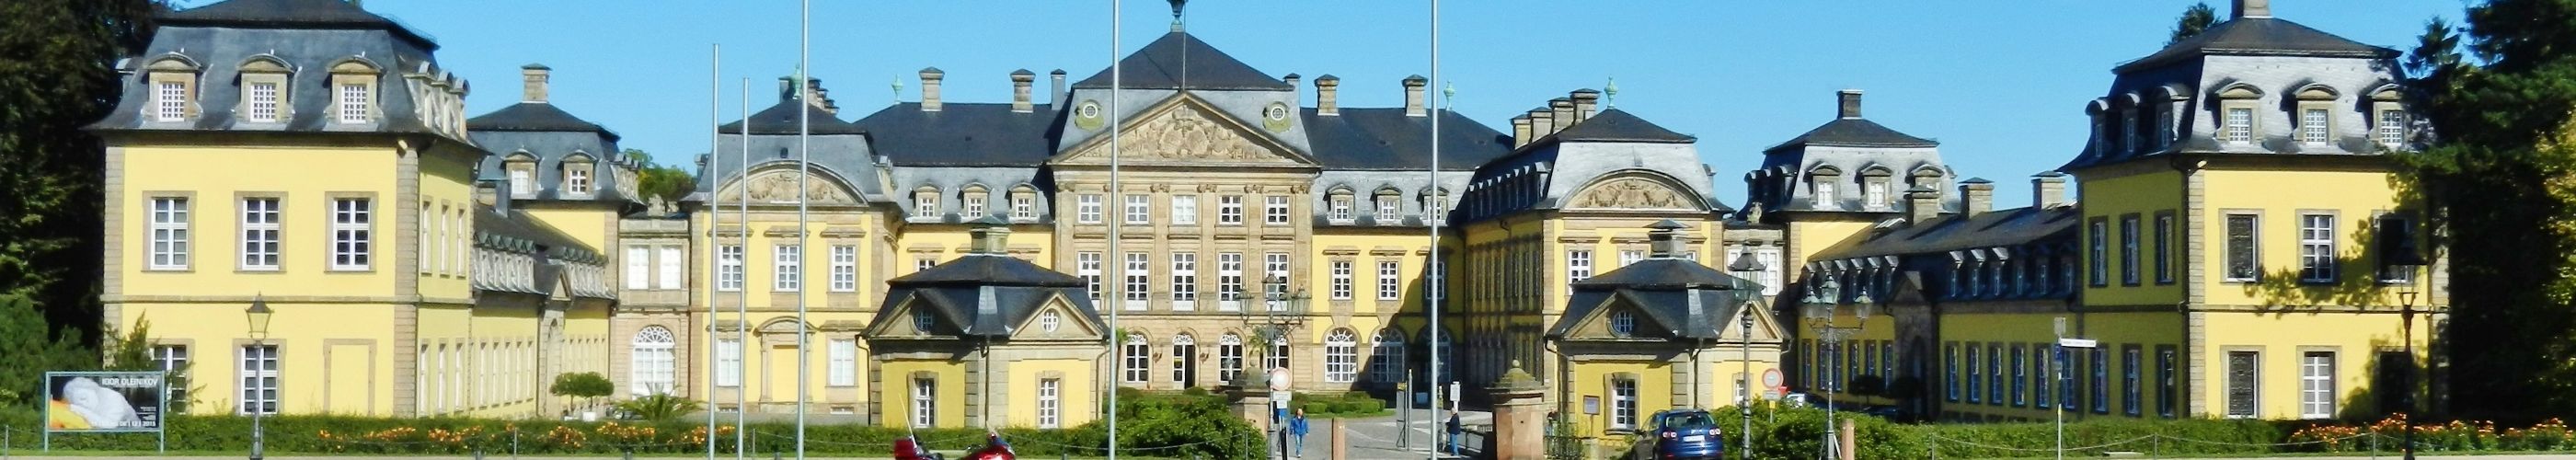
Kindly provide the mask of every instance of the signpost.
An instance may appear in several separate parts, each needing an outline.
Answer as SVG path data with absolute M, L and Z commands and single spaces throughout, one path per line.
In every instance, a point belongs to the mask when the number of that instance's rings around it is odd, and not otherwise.
M 166 453 L 166 433 L 164 429 L 164 415 L 166 411 L 166 374 L 156 371 L 140 372 L 45 372 L 45 394 L 47 407 L 42 412 L 43 426 L 40 436 L 43 449 L 50 452 L 50 438 L 55 433 L 155 433 L 160 450 Z
M 2054 322 L 2054 334 L 2058 337 L 2057 350 L 2049 360 L 2051 385 L 2066 382 L 2066 370 L 2062 358 L 2068 357 L 2067 349 L 2094 349 L 2099 345 L 2096 340 L 2069 337 L 2069 320 L 2064 317 L 2057 317 Z M 2064 420 L 2065 400 L 2062 396 L 2060 401 L 2052 405 L 2055 418 L 2055 459 L 2061 460 L 2065 459 Z M 2075 390 L 2061 385 L 2057 394 Z

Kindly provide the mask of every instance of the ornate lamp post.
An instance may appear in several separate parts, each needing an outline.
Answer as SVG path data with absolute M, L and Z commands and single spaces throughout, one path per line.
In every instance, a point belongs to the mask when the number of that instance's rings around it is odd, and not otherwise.
M 1739 358 L 1742 363 L 1743 371 L 1739 386 L 1739 403 L 1743 428 L 1740 435 L 1741 443 L 1739 450 L 1741 457 L 1747 460 L 1751 460 L 1752 442 L 1753 394 L 1751 388 L 1755 378 L 1752 371 L 1751 336 L 1754 323 L 1754 306 L 1760 295 L 1761 286 L 1751 280 L 1768 268 L 1755 258 L 1755 254 L 1749 249 L 1740 254 L 1728 268 L 1737 278 L 1736 290 L 1752 292 L 1748 294 L 1741 294 L 1743 301 L 1738 320 L 1741 351 Z
M 2412 319 L 2415 313 L 2413 306 L 2418 293 L 2413 281 L 2413 265 L 2397 265 L 2393 267 L 2402 270 L 2406 275 L 2406 283 L 2400 287 L 2397 293 L 2401 304 L 2401 317 L 2403 348 L 2407 362 L 2408 376 L 2402 399 L 2409 418 L 2402 426 L 2403 434 L 2403 458 L 2407 460 L 2415 459 L 2415 441 L 2414 416 L 2421 411 L 2417 399 L 2417 392 L 2414 387 L 2421 378 L 2420 366 L 2416 365 L 2415 344 L 2412 338 Z
M 265 342 L 273 312 L 266 304 L 263 297 L 256 295 L 254 300 L 245 311 L 248 322 L 249 333 L 254 349 L 266 354 Z M 263 397 L 261 402 L 244 401 L 244 408 L 252 414 L 253 430 L 248 458 L 252 460 L 260 460 L 264 458 L 264 432 L 262 424 L 263 415 L 268 409 L 267 405 L 276 403 Z
M 1839 282 L 1829 277 L 1824 277 L 1819 285 L 1804 302 L 1801 309 L 1809 327 L 1817 332 L 1825 350 L 1821 357 L 1825 357 L 1822 386 L 1827 390 L 1825 404 L 1828 414 L 1825 431 L 1828 458 L 1840 458 L 1834 398 L 1839 377 L 1835 371 L 1840 365 L 1832 360 L 1840 343 L 1859 333 L 1875 310 L 1874 303 L 1864 291 L 1853 298 L 1853 315 L 1859 323 L 1849 326 L 1837 325 L 1837 307 L 1841 300 Z

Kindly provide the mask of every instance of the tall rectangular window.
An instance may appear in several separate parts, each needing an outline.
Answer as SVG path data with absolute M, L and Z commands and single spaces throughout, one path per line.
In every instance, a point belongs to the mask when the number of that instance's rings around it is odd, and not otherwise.
M 190 249 L 190 216 L 189 199 L 182 197 L 157 197 L 151 199 L 150 222 L 150 269 L 182 270 L 188 268 Z
M 1102 254 L 1098 252 L 1079 252 L 1077 256 L 1077 274 L 1085 283 L 1086 289 L 1090 297 L 1096 301 L 1101 298 L 1101 292 L 1103 261 Z
M 279 364 L 279 348 L 275 345 L 244 345 L 239 348 L 240 358 L 237 374 L 240 382 L 237 413 L 245 415 L 252 414 L 277 414 L 278 410 L 280 373 Z
M 279 85 L 274 82 L 253 82 L 246 85 L 248 97 L 248 120 L 253 122 L 272 123 L 279 121 Z
M 1988 366 L 1988 403 L 2000 406 L 2006 404 L 2007 376 L 2005 367 L 2007 363 L 2006 356 L 2003 349 L 1997 345 L 1988 345 L 1986 357 Z
M 2389 264 L 2387 257 L 2398 254 L 2415 252 L 2416 244 L 2415 227 L 2410 215 L 2399 213 L 2383 214 L 2375 220 L 2376 230 L 2376 239 L 2380 241 L 2381 263 L 2382 269 L 2378 275 L 2380 283 L 2402 285 L 2411 284 L 2415 278 L 2415 267 L 2411 266 Z
M 855 292 L 858 285 L 857 272 L 857 245 L 833 245 L 831 249 L 830 259 L 829 288 L 832 292 Z
M 2238 143 L 2246 143 L 2251 142 L 2253 137 L 2252 128 L 2253 109 L 2244 107 L 2226 108 L 2223 119 L 2224 127 L 2224 139 L 2229 142 Z
M 2138 121 L 2138 110 L 2135 106 L 2121 111 L 2122 135 L 2122 152 L 2135 153 L 2139 151 L 2141 131 Z
M 2158 414 L 2168 419 L 2176 416 L 2176 407 L 2179 402 L 2177 366 L 2177 351 L 2170 345 L 2160 345 L 2157 350 L 2157 400 Z
M 2122 251 L 2121 276 L 2123 285 L 2134 286 L 2141 284 L 2142 249 L 2140 218 L 2135 215 L 2122 216 L 2120 224 Z
M 2405 145 L 2406 129 L 2406 117 L 2404 111 L 2394 110 L 2383 110 L 2378 112 L 2375 133 L 2377 142 L 2388 149 L 2399 149 Z
M 1332 300 L 1351 300 L 1354 296 L 1354 270 L 1353 262 L 1346 260 L 1335 260 L 1330 263 L 1330 278 L 1329 291 Z
M 1960 401 L 1961 391 L 1960 364 L 1961 364 L 1958 345 L 1954 343 L 1944 344 L 1943 357 L 1944 374 L 1943 385 L 1946 401 L 1955 402 Z
M 1011 208 L 1011 218 L 1015 220 L 1030 220 L 1036 218 L 1035 207 L 1035 197 L 1034 193 L 1014 192 L 1010 194 Z
M 160 81 L 155 83 L 155 117 L 158 121 L 167 122 L 183 121 L 186 115 L 187 95 L 187 83 L 178 81 Z
M 1243 225 L 1244 209 L 1243 195 L 1224 195 L 1219 197 L 1219 214 L 1218 225 Z
M 801 289 L 801 247 L 793 245 L 774 245 L 773 281 L 773 291 L 796 291 Z
M 533 181 L 533 172 L 527 169 L 519 168 L 510 168 L 507 172 L 509 188 L 507 193 L 515 197 L 531 197 L 535 192 Z
M 1241 308 L 1241 298 L 1244 294 L 1244 285 L 1243 270 L 1244 262 L 1242 253 L 1229 252 L 1218 254 L 1218 286 L 1219 310 L 1236 311 Z
M 1289 225 L 1289 210 L 1290 198 L 1286 196 L 1274 196 L 1265 196 L 1265 225 Z
M 366 84 L 354 83 L 345 83 L 340 85 L 340 97 L 337 110 L 340 123 L 365 123 L 369 121 L 368 107 L 369 97 L 369 88 Z
M 2301 218 L 2300 234 L 2301 256 L 2301 281 L 2315 283 L 2330 283 L 2336 280 L 2337 274 L 2335 231 L 2335 216 L 2324 214 L 2303 214 Z
M 2175 282 L 2172 260 L 2171 240 L 2175 229 L 2175 216 L 2168 214 L 2155 216 L 2153 231 L 2153 260 L 2156 283 L 2161 284 L 2170 284 Z
M 2336 402 L 2335 371 L 2335 353 L 2322 351 L 2303 352 L 2300 364 L 2300 406 L 2302 419 L 2326 419 L 2335 417 Z
M 1077 222 L 1084 224 L 1101 224 L 1103 219 L 1102 196 L 1098 194 L 1079 194 L 1077 198 Z
M 1835 183 L 1823 180 L 1814 180 L 1811 185 L 1812 195 L 1812 201 L 1817 208 L 1824 209 L 1837 209 L 1839 205 L 1839 199 L 1837 195 L 1837 188 Z
M 241 268 L 248 270 L 276 270 L 280 268 L 280 249 L 282 233 L 280 200 L 276 198 L 247 198 L 242 201 L 242 251 Z
M 335 200 L 332 227 L 333 233 L 332 268 L 336 270 L 365 270 L 370 267 L 372 251 L 371 222 L 371 201 L 363 198 L 343 198 Z
M 1966 387 L 1966 403 L 1979 403 L 1983 401 L 1982 394 L 1984 375 L 1980 357 L 1983 348 L 1974 344 L 1969 344 L 1965 350 L 1965 362 L 1967 370 Z
M 1578 282 L 1586 280 L 1593 275 L 1592 260 L 1592 250 L 1572 250 L 1567 252 L 1567 277 L 1570 282 Z
M 1061 379 L 1048 378 L 1039 380 L 1037 388 L 1037 427 L 1043 429 L 1053 429 L 1061 427 Z
M 2052 391 L 2054 379 L 2049 350 L 2052 345 L 2041 345 L 2035 344 L 2030 347 L 2031 360 L 2030 366 L 2033 382 L 2033 407 L 2045 409 L 2054 407 L 2055 398 Z
M 1376 196 L 1375 219 L 1380 225 L 1398 222 L 1400 215 L 1400 197 L 1392 194 L 1385 194 Z
M 2094 287 L 2104 287 L 2108 285 L 2108 226 L 2106 221 L 2100 218 L 2095 218 L 2089 225 L 2087 237 L 2088 241 L 2088 250 L 2090 285 Z
M 1170 198 L 1171 215 L 1170 220 L 1173 225 L 1196 225 L 1197 208 L 1198 200 L 1196 195 L 1175 195 Z
M 2256 281 L 2260 276 L 2259 247 L 2258 243 L 2259 221 L 2258 216 L 2249 214 L 2228 214 L 2225 219 L 2225 230 L 2226 264 L 2224 276 L 2226 281 L 2245 282 Z
M 1399 262 L 1388 260 L 1378 261 L 1377 274 L 1378 293 L 1377 299 L 1383 301 L 1392 301 L 1400 299 L 1401 286 Z
M 1354 216 L 1353 208 L 1354 206 L 1353 197 L 1349 195 L 1336 194 L 1331 196 L 1329 200 L 1329 218 L 1336 222 L 1347 222 L 1352 220 Z
M 1124 253 L 1125 262 L 1123 266 L 1125 309 L 1132 311 L 1145 309 L 1150 296 L 1150 267 L 1149 254 L 1141 253 Z
M 2302 110 L 2301 127 L 2301 141 L 2310 144 L 2324 144 L 2328 142 L 2329 136 L 2329 113 L 2327 109 L 2317 108 Z
M 1288 291 L 1289 275 L 1289 255 L 1285 253 L 1265 253 L 1264 258 L 1264 271 L 1265 285 L 1269 294 L 1285 295 Z M 1276 310 L 1284 307 L 1281 304 L 1273 304 L 1272 308 Z
M 1196 252 L 1175 252 L 1170 255 L 1170 271 L 1169 275 L 1172 292 L 1174 310 L 1185 311 L 1194 310 L 1198 287 L 1197 283 Z
M 631 245 L 626 247 L 624 259 L 624 270 L 625 289 L 640 290 L 650 288 L 649 282 L 651 273 L 648 269 L 650 265 L 651 249 L 645 246 L 637 245 Z
M 723 245 L 719 247 L 717 282 L 717 286 L 720 291 L 738 291 L 742 289 L 744 284 L 744 263 L 745 255 L 744 246 L 734 245 Z
M 1141 225 L 1150 223 L 1150 195 L 1125 195 L 1124 202 L 1124 223 L 1131 225 Z
M 935 380 L 931 378 L 913 378 L 912 383 L 911 399 L 912 411 L 912 426 L 916 428 L 927 428 L 934 427 L 936 422 L 936 392 L 937 386 Z
M 154 345 L 151 350 L 152 358 L 157 369 L 165 374 L 167 379 L 164 389 L 164 400 L 169 406 L 169 411 L 176 413 L 184 413 L 188 399 L 187 392 L 190 387 L 186 371 L 190 362 L 190 355 L 188 347 L 184 345 Z
M 657 272 L 657 288 L 667 290 L 678 290 L 686 288 L 684 278 L 684 266 L 686 259 L 682 252 L 682 247 L 675 245 L 665 245 L 658 248 L 658 257 L 656 261 Z
M 2139 416 L 2142 410 L 2143 384 L 2142 350 L 2133 345 L 2123 349 L 2122 366 L 2122 408 L 2125 414 L 2131 416 Z
M 2088 362 L 2090 383 L 2087 397 L 2090 401 L 2093 412 L 2101 414 L 2109 414 L 2108 369 L 2108 360 L 2107 352 L 2101 348 L 2094 348 L 2089 350 Z
M 590 170 L 585 167 L 568 167 L 565 171 L 565 185 L 567 193 L 578 195 L 585 195 L 590 193 L 591 189 Z
M 1634 379 L 1622 378 L 1614 378 L 1611 382 L 1611 413 L 1610 424 L 1612 429 L 1633 429 L 1637 427 L 1638 407 L 1638 392 L 1637 383 Z
M 1890 206 L 1889 184 L 1883 178 L 1879 179 L 1865 179 L 1864 194 L 1864 207 L 1872 209 L 1884 209 Z
M 2029 376 L 2027 369 L 2025 349 L 2015 345 L 2009 349 L 2011 374 L 2010 387 L 2011 406 L 2023 406 L 2027 404 L 2027 388 Z
M 716 342 L 714 374 L 716 379 L 715 385 L 721 387 L 738 387 L 742 385 L 743 348 L 742 342 L 731 338 L 720 338 Z
M 1129 384 L 1144 384 L 1150 377 L 1151 346 L 1142 335 L 1130 335 L 1121 350 L 1122 376 L 1122 381 Z
M 856 386 L 857 368 L 856 364 L 857 346 L 855 339 L 849 338 L 834 338 L 829 340 L 827 347 L 827 386 Z

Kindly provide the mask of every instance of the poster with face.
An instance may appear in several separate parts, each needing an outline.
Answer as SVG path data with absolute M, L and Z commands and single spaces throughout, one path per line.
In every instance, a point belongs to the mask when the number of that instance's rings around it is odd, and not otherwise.
M 58 432 L 109 431 L 155 431 L 161 428 L 165 378 L 160 372 L 83 372 L 79 373 L 48 373 L 47 430 Z

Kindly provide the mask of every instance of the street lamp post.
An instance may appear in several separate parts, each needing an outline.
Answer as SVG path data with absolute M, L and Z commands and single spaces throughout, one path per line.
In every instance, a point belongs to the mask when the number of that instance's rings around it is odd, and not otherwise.
M 2410 278 L 2407 285 L 2401 288 L 2398 293 L 2401 304 L 2401 316 L 2403 348 L 2407 362 L 2408 376 L 2405 387 L 2399 389 L 2405 392 L 2403 398 L 2409 419 L 2401 425 L 2403 436 L 2402 456 L 2406 460 L 2415 460 L 2415 433 L 2413 417 L 2419 411 L 2414 386 L 2420 377 L 2420 372 L 2415 362 L 2415 347 L 2412 337 L 2412 318 L 2414 314 L 2413 305 L 2417 294 Z
M 249 334 L 253 344 L 253 349 L 263 353 L 267 353 L 265 344 L 273 312 L 266 304 L 263 297 L 255 295 L 254 300 L 245 311 L 248 322 Z M 262 424 L 263 415 L 268 409 L 265 405 L 275 403 L 267 398 L 262 398 L 257 402 L 245 399 L 243 406 L 251 414 L 253 422 L 253 430 L 248 458 L 252 460 L 260 460 L 264 458 L 264 432 Z
M 1737 290 L 1750 290 L 1755 293 L 1742 296 L 1743 301 L 1739 315 L 1740 359 L 1743 371 L 1739 381 L 1739 404 L 1742 420 L 1741 444 L 1739 448 L 1740 458 L 1751 460 L 1752 442 L 1753 394 L 1751 388 L 1755 378 L 1753 373 L 1751 347 L 1755 311 L 1753 307 L 1758 298 L 1760 286 L 1750 280 L 1768 268 L 1756 259 L 1753 251 L 1745 250 L 1729 265 L 1729 270 L 1737 274 Z
M 1859 323 L 1849 326 L 1837 325 L 1837 307 L 1841 300 L 1839 282 L 1826 276 L 1817 288 L 1812 291 L 1802 306 L 1802 314 L 1809 322 L 1808 326 L 1817 332 L 1825 349 L 1823 355 L 1828 358 L 1822 365 L 1824 378 L 1822 385 L 1826 391 L 1825 405 L 1827 410 L 1825 452 L 1827 458 L 1841 459 L 1834 396 L 1836 391 L 1837 365 L 1830 357 L 1839 349 L 1839 344 L 1860 332 L 1875 309 L 1874 302 L 1864 290 L 1853 298 L 1853 315 Z

